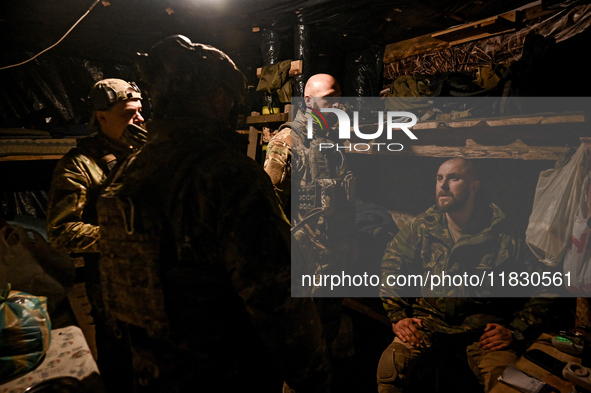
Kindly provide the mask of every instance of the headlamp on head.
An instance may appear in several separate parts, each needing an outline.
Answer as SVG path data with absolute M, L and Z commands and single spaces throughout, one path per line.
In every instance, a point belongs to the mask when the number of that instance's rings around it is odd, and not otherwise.
M 132 99 L 142 99 L 141 91 L 137 85 L 133 82 L 127 82 L 120 79 L 106 79 L 98 82 L 94 85 L 89 95 L 90 102 L 94 111 L 106 111 L 117 102 Z

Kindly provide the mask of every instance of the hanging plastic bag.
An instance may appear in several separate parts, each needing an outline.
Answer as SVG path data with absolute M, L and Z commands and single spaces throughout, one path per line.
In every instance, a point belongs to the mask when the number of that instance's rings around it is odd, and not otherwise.
M 588 223 L 588 194 L 584 191 L 581 196 L 580 200 L 573 224 L 572 236 L 570 246 L 565 253 L 563 269 L 565 285 L 570 292 L 587 297 L 591 292 L 591 252 L 591 243 L 589 238 L 591 235 L 591 229 Z M 587 177 L 584 183 L 584 189 L 587 190 L 589 185 L 589 178 Z
M 562 262 L 570 244 L 575 216 L 580 203 L 581 195 L 585 193 L 584 182 L 587 176 L 587 168 L 586 164 L 587 152 L 585 145 L 581 144 L 577 151 L 564 166 L 541 172 L 536 188 L 532 211 L 526 233 L 526 242 L 534 254 L 544 263 L 549 266 L 555 266 Z
M 4 290 L 0 291 L 0 384 L 5 383 L 26 373 L 37 367 L 41 362 L 50 345 L 51 322 L 46 310 L 46 298 L 41 296 L 37 297 L 23 292 L 10 291 L 10 285 Z

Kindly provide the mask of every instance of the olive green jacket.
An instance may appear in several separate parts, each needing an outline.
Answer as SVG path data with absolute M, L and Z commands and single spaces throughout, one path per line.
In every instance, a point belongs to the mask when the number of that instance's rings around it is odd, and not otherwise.
M 471 228 L 454 243 L 448 229 L 446 216 L 434 206 L 416 217 L 395 236 L 386 249 L 382 262 L 382 285 L 380 294 L 392 323 L 408 317 L 424 318 L 424 325 L 433 330 L 445 333 L 457 333 L 482 329 L 488 323 L 498 323 L 523 331 L 531 331 L 552 316 L 547 314 L 555 304 L 554 299 L 524 296 L 532 291 L 508 285 L 509 272 L 530 273 L 547 267 L 539 262 L 529 250 L 524 241 L 511 234 L 512 227 L 498 207 L 493 204 L 474 211 Z M 430 282 L 409 292 L 409 287 L 390 286 L 387 280 L 389 275 L 420 275 L 424 278 L 435 275 L 440 276 L 444 273 L 451 276 L 458 275 L 478 276 L 483 285 L 461 285 L 429 286 Z M 503 272 L 506 280 L 502 288 L 500 276 Z M 490 286 L 491 275 L 494 281 Z M 404 284 L 398 281 L 394 284 Z
M 64 155 L 57 165 L 54 171 L 48 200 L 47 225 L 46 229 L 49 242 L 55 247 L 62 248 L 74 253 L 90 253 L 99 251 L 98 241 L 99 233 L 96 209 L 96 203 L 102 186 L 114 164 L 131 153 L 132 149 L 122 148 L 116 145 L 100 132 L 78 139 L 77 146 Z

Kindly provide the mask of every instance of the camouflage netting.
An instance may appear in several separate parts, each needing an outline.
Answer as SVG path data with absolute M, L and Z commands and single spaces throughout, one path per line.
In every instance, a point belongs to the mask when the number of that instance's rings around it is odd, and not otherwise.
M 432 75 L 437 73 L 454 72 L 474 72 L 478 67 L 493 64 L 503 64 L 519 60 L 522 56 L 525 39 L 529 33 L 536 33 L 559 42 L 567 39 L 585 30 L 591 23 L 591 5 L 587 4 L 570 8 L 553 14 L 542 16 L 527 22 L 527 26 L 517 31 L 457 45 L 450 48 L 430 52 L 409 57 L 393 62 L 384 65 L 384 89 L 387 89 L 392 82 L 402 75 Z
M 506 35 L 459 45 L 447 49 L 435 51 L 410 57 L 394 62 L 388 64 L 384 66 L 384 78 L 391 82 L 401 76 L 406 75 L 426 74 L 431 75 L 438 73 L 449 72 L 469 72 L 474 70 L 478 66 L 484 65 L 492 63 L 502 64 L 510 58 L 514 57 L 509 49 L 509 45 L 513 46 L 514 53 L 520 57 L 523 43 L 516 40 L 511 41 L 507 40 L 504 47 L 491 41 L 499 41 L 510 34 Z M 501 56 L 506 59 L 500 60 Z M 497 48 L 501 50 L 496 53 Z

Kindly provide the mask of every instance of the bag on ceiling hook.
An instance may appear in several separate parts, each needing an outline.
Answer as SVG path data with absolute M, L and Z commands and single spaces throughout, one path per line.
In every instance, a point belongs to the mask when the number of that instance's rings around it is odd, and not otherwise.
M 587 148 L 582 144 L 566 164 L 561 166 L 541 172 L 536 188 L 532 211 L 526 232 L 526 242 L 534 254 L 544 263 L 549 266 L 555 266 L 562 262 L 566 252 L 571 243 L 572 232 L 576 214 L 582 196 L 584 192 L 584 183 L 588 173 L 586 161 L 587 157 Z

